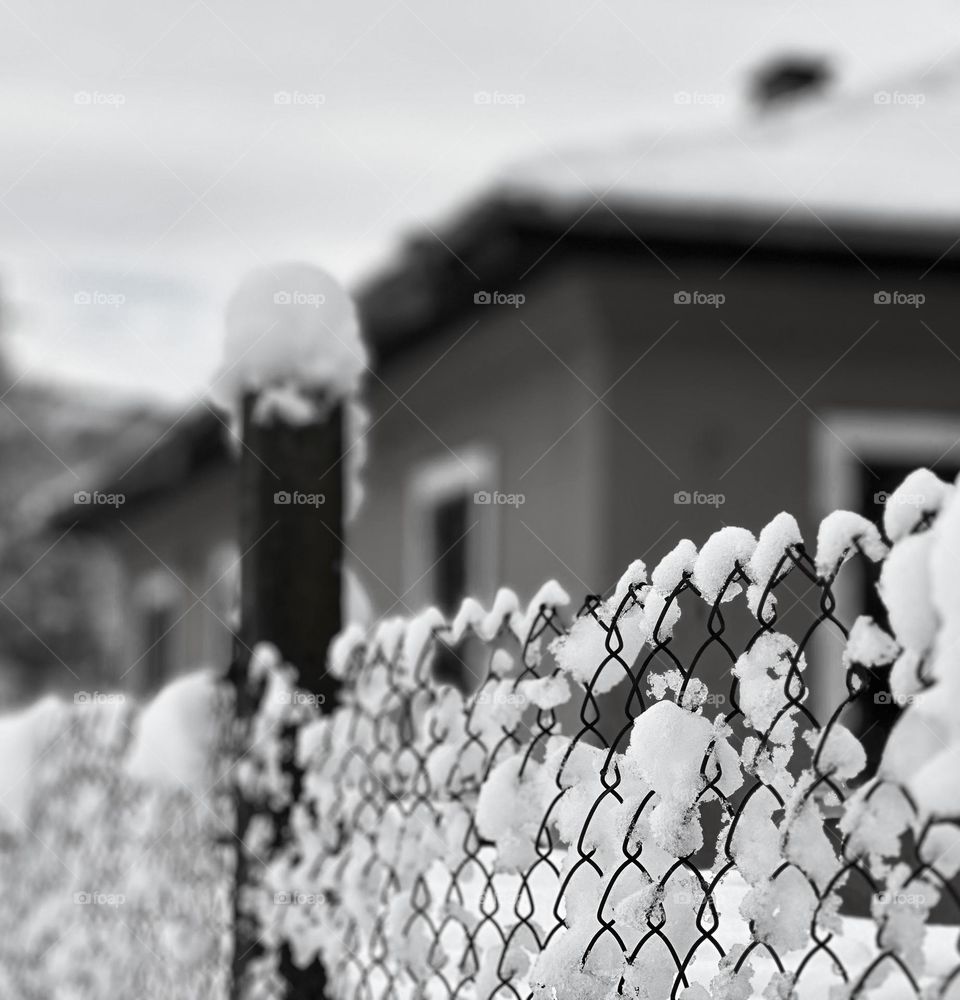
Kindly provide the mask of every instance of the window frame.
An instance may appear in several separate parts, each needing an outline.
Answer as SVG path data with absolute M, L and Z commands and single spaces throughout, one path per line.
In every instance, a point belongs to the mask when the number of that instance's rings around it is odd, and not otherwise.
M 431 573 L 439 554 L 433 551 L 431 516 L 439 505 L 459 495 L 470 496 L 482 491 L 494 491 L 497 479 L 498 465 L 495 452 L 490 446 L 474 443 L 446 453 L 430 455 L 414 464 L 406 478 L 403 548 L 404 603 L 415 609 L 437 604 Z M 495 505 L 477 505 L 477 518 L 466 536 L 466 595 L 482 600 L 492 597 L 498 569 L 499 513 Z
M 138 668 L 140 689 L 147 693 L 152 693 L 172 679 L 177 674 L 178 645 L 182 638 L 178 631 L 182 617 L 179 613 L 183 604 L 181 588 L 171 573 L 160 569 L 154 569 L 143 574 L 138 578 L 134 593 L 134 600 L 136 620 L 135 637 L 135 662 Z M 148 640 L 149 627 L 148 616 L 159 614 L 168 615 L 173 624 L 162 634 L 159 640 L 152 643 Z M 163 652 L 160 656 L 164 677 L 153 677 L 150 670 L 151 656 L 159 646 Z
M 960 415 L 948 412 L 886 409 L 851 409 L 829 410 L 816 425 L 813 443 L 813 504 L 816 523 L 834 510 L 858 510 L 861 494 L 858 467 L 860 463 L 912 463 L 918 467 L 939 462 L 960 444 Z M 821 668 L 809 684 L 811 709 L 821 721 L 847 695 L 844 673 L 839 664 L 830 662 L 831 655 L 836 658 L 838 638 L 832 635 L 828 639 L 821 627 L 811 640 L 811 661 Z M 858 599 L 864 584 L 864 568 L 860 560 L 854 558 L 842 568 L 832 589 L 836 602 L 835 614 L 848 628 L 852 626 Z M 807 549 L 813 554 L 812 542 Z

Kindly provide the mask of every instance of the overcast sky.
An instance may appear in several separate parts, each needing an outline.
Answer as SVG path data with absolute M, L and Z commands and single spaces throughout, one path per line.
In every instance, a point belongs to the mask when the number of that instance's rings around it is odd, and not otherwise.
M 352 0 L 348 3 L 181 0 L 150 4 L 125 0 L 4 0 L 0 5 L 0 103 L 3 141 L 0 162 L 0 276 L 15 319 L 8 336 L 23 372 L 102 383 L 186 400 L 199 391 L 218 358 L 222 300 L 244 272 L 264 262 L 300 257 L 320 263 L 348 283 L 372 269 L 411 228 L 440 225 L 445 214 L 483 187 L 506 163 L 531 156 L 562 158 L 562 149 L 601 133 L 627 135 L 711 111 L 680 107 L 672 97 L 679 90 L 724 93 L 734 101 L 757 62 L 785 49 L 825 53 L 850 80 L 926 69 L 955 50 L 960 31 L 958 0 L 783 2 L 763 0 L 629 2 L 617 0 L 492 0 L 477 5 L 437 0 Z M 500 95 L 489 103 L 477 103 L 478 92 Z

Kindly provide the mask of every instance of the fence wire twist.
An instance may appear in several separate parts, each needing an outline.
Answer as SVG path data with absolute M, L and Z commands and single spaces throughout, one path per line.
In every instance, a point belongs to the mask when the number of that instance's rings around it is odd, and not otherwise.
M 837 579 L 850 555 L 870 574 L 910 570 L 900 553 L 950 544 L 935 537 L 947 487 L 942 482 L 931 505 L 890 530 L 892 553 L 871 523 L 842 511 L 824 523 L 813 559 L 789 516 L 781 514 L 756 538 L 726 527 L 698 551 L 683 541 L 648 575 L 634 562 L 609 597 L 590 596 L 572 618 L 562 589 L 549 583 L 524 610 L 510 591 L 501 591 L 489 612 L 468 600 L 452 622 L 434 612 L 381 624 L 369 638 L 351 628 L 335 643 L 330 666 L 345 682 L 344 697 L 332 713 L 321 715 L 270 650 L 261 650 L 251 673 L 261 705 L 243 776 L 250 796 L 266 804 L 251 853 L 278 842 L 268 817 L 279 801 L 291 807 L 284 847 L 261 859 L 248 895 L 263 947 L 249 995 L 281 995 L 273 969 L 277 948 L 286 943 L 299 963 L 323 960 L 331 998 L 365 1000 L 407 997 L 638 997 L 642 1000 L 812 996 L 960 997 L 956 928 L 960 906 L 953 878 L 960 867 L 960 791 L 912 779 L 952 738 L 920 704 L 931 685 L 929 649 L 910 648 L 911 628 L 892 629 L 866 618 L 847 624 L 838 617 Z M 859 741 L 876 722 L 877 703 L 905 704 L 899 748 L 869 761 Z M 444 650 L 453 650 L 463 669 L 463 685 L 437 683 L 432 668 Z M 291 803 L 283 769 L 293 755 L 304 772 L 299 798 Z M 817 685 L 841 693 L 823 712 L 810 695 Z M 905 621 L 893 604 L 911 597 L 888 585 L 891 620 Z M 892 694 L 877 684 L 891 669 Z

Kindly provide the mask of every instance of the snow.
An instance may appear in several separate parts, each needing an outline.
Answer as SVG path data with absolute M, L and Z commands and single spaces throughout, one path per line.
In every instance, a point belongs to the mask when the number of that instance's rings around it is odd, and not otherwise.
M 734 675 L 739 681 L 737 699 L 747 724 L 764 735 L 772 728 L 768 736 L 772 742 L 784 745 L 791 743 L 795 734 L 796 724 L 792 716 L 796 709 L 784 710 L 788 703 L 786 691 L 787 676 L 791 663 L 795 662 L 799 671 L 803 671 L 806 665 L 793 640 L 784 634 L 771 632 L 762 634 L 749 650 L 738 658 L 733 668 Z M 798 686 L 795 681 L 791 688 L 796 696 Z
M 902 646 L 922 653 L 931 647 L 937 633 L 938 619 L 932 600 L 930 573 L 930 556 L 933 537 L 930 532 L 905 537 L 895 545 L 883 563 L 878 588 L 889 615 L 891 627 L 898 643 Z
M 293 387 L 330 393 L 336 398 L 344 398 L 356 392 L 367 365 L 367 354 L 360 335 L 359 324 L 352 298 L 330 274 L 315 265 L 304 263 L 287 263 L 257 269 L 246 276 L 228 302 L 225 315 L 225 338 L 223 364 L 211 390 L 231 408 L 236 407 L 245 393 L 270 386 Z
M 535 202 L 545 211 L 573 219 L 591 205 L 594 192 L 604 192 L 604 201 L 618 212 L 643 210 L 690 219 L 737 216 L 762 220 L 759 230 L 778 219 L 836 226 L 846 223 L 948 229 L 960 223 L 960 212 L 954 207 L 956 106 L 960 82 L 960 66 L 956 57 L 939 62 L 933 71 L 927 62 L 911 76 L 836 85 L 806 101 L 789 102 L 762 115 L 745 103 L 722 115 L 712 108 L 712 126 L 619 134 L 609 141 L 577 144 L 512 165 L 501 185 L 505 197 Z
M 886 742 L 878 774 L 886 779 L 906 785 L 928 760 L 950 745 L 950 724 L 936 717 L 934 713 L 926 713 L 924 704 L 925 696 L 920 696 L 896 721 Z
M 693 569 L 692 581 L 707 602 L 713 604 L 722 593 L 722 601 L 732 600 L 743 589 L 737 581 L 727 586 L 728 579 L 738 566 L 745 572 L 753 555 L 757 542 L 751 532 L 742 528 L 727 526 L 712 534 L 700 551 Z
M 853 663 L 872 668 L 891 665 L 897 658 L 901 650 L 896 641 L 869 616 L 861 615 L 855 621 L 850 630 L 843 654 L 843 666 L 848 669 Z
M 676 856 L 684 856 L 698 849 L 702 842 L 702 831 L 698 820 L 690 815 L 706 782 L 704 772 L 712 779 L 719 773 L 716 787 L 722 795 L 731 795 L 743 781 L 738 754 L 730 745 L 723 732 L 702 716 L 686 710 L 669 701 L 660 701 L 651 706 L 634 721 L 625 763 L 659 795 L 659 801 L 651 816 L 651 832 L 656 843 L 664 850 Z
M 257 394 L 252 418 L 261 423 L 287 422 L 297 427 L 317 419 L 331 402 L 345 402 L 346 494 L 347 517 L 353 517 L 363 497 L 359 474 L 366 457 L 365 430 L 370 420 L 357 400 L 362 378 L 368 367 L 368 355 L 362 339 L 356 310 L 349 294 L 324 270 L 309 263 L 286 263 L 256 269 L 245 277 L 226 305 L 223 361 L 208 390 L 211 400 L 229 414 L 232 434 L 239 438 L 243 400 L 248 393 Z
M 252 418 L 255 423 L 267 425 L 278 423 L 293 426 L 305 426 L 321 418 L 321 410 L 315 401 L 302 393 L 295 383 L 287 382 L 279 385 L 269 385 L 260 392 L 255 401 Z
M 960 744 L 955 744 L 936 753 L 924 762 L 909 779 L 908 786 L 922 815 L 943 818 L 960 816 Z
M 352 622 L 335 637 L 330 646 L 328 657 L 328 663 L 331 674 L 339 679 L 345 679 L 348 674 L 348 668 L 355 655 L 364 648 L 366 637 L 366 631 L 358 622 Z
M 656 591 L 665 598 L 669 598 L 685 577 L 692 574 L 697 560 L 697 549 L 693 542 L 688 539 L 682 539 L 657 565 L 651 575 L 651 582 Z
M 629 671 L 651 633 L 642 606 L 634 604 L 617 617 L 615 622 L 605 621 L 602 615 L 613 617 L 617 609 L 612 599 L 597 608 L 597 617 L 590 613 L 584 614 L 575 621 L 566 634 L 557 638 L 550 647 L 559 667 L 573 679 L 590 688 L 594 694 L 602 694 L 611 690 L 629 676 Z
M 31 802 L 35 781 L 33 772 L 46 745 L 62 733 L 69 724 L 68 706 L 55 696 L 47 696 L 22 711 L 0 717 L 0 830 L 11 831 L 23 830 Z
M 141 712 L 134 725 L 134 734 L 126 765 L 131 776 L 144 782 L 187 788 L 200 798 L 209 795 L 217 730 L 218 678 L 214 670 L 204 669 L 176 679 L 163 688 Z
M 553 676 L 523 681 L 519 684 L 518 689 L 527 700 L 542 710 L 551 710 L 569 701 L 572 692 L 570 686 L 565 677 L 559 674 Z
M 930 674 L 940 682 L 943 705 L 955 704 L 960 691 L 960 672 L 956 653 L 960 645 L 960 574 L 957 569 L 960 550 L 960 496 L 955 491 L 945 504 L 933 530 L 921 536 L 931 539 L 932 549 L 929 554 L 929 594 L 940 629 Z M 915 651 L 922 652 L 924 648 L 911 643 Z
M 815 562 L 817 573 L 824 578 L 831 578 L 859 547 L 871 561 L 879 561 L 886 555 L 887 549 L 881 538 L 877 527 L 861 515 L 848 511 L 839 510 L 826 515 L 819 527 Z
M 629 594 L 633 594 L 646 583 L 646 566 L 643 560 L 638 559 L 633 561 L 622 575 L 609 602 L 616 607 L 620 607 Z
M 886 498 L 883 517 L 884 532 L 891 542 L 897 542 L 915 530 L 924 518 L 937 513 L 954 490 L 953 486 L 943 481 L 928 469 L 920 468 L 908 474 L 898 488 Z
M 850 780 L 859 775 L 866 765 L 866 754 L 860 741 L 848 728 L 838 722 L 834 722 L 824 733 L 817 750 L 816 762 L 820 772 L 842 780 Z
M 761 531 L 754 551 L 747 568 L 747 573 L 757 586 L 765 588 L 790 547 L 802 545 L 802 538 L 796 519 L 787 512 L 780 512 Z M 781 577 L 793 568 L 793 562 L 788 557 L 780 570 Z
M 791 701 L 820 680 L 805 667 L 806 638 L 766 629 L 754 633 L 721 684 L 744 717 L 713 709 L 716 676 L 686 676 L 685 634 L 645 674 L 652 703 L 637 704 L 644 681 L 634 670 L 660 616 L 665 634 L 676 629 L 679 607 L 667 599 L 689 574 L 706 601 L 734 598 L 727 578 L 740 566 L 739 597 L 753 607 L 788 546 L 802 544 L 794 518 L 779 514 L 759 534 L 724 527 L 700 549 L 682 542 L 650 574 L 638 559 L 624 571 L 610 597 L 568 624 L 550 646 L 556 670 L 528 638 L 537 615 L 569 600 L 553 583 L 523 608 L 513 591 L 500 590 L 490 607 L 467 599 L 449 624 L 436 610 L 381 622 L 368 638 L 358 626 L 347 630 L 331 652 L 331 664 L 348 682 L 343 703 L 331 717 L 304 720 L 297 758 L 305 764 L 306 801 L 296 810 L 297 840 L 277 870 L 339 895 L 330 915 L 289 917 L 269 947 L 290 940 L 302 960 L 318 953 L 342 971 L 345 994 L 375 954 L 396 995 L 432 997 L 464 974 L 480 992 L 495 990 L 502 975 L 511 974 L 511 991 L 543 1000 L 682 996 L 722 1000 L 845 998 L 849 991 L 818 946 L 826 939 L 855 981 L 878 955 L 877 939 L 906 963 L 932 997 L 938 977 L 956 965 L 955 928 L 928 927 L 927 912 L 940 890 L 922 870 L 912 877 L 902 848 L 926 817 L 954 816 L 960 796 L 960 721 L 954 708 L 960 687 L 953 640 L 960 637 L 960 591 L 955 570 L 960 543 L 960 505 L 948 494 L 930 530 L 900 533 L 890 552 L 870 522 L 845 512 L 821 525 L 817 567 L 829 580 L 859 544 L 869 558 L 884 559 L 881 592 L 890 605 L 892 636 L 865 615 L 854 622 L 843 656 L 844 668 L 893 666 L 892 687 L 906 706 L 890 734 L 877 774 L 854 792 L 843 786 L 864 775 L 865 750 L 840 713 L 819 729 Z M 487 675 L 470 695 L 416 672 L 435 630 L 447 639 L 472 633 L 483 642 Z M 844 864 L 856 861 L 877 885 L 874 919 L 853 919 L 838 910 Z M 920 857 L 947 878 L 960 870 L 960 830 L 939 821 L 924 840 Z M 681 960 L 713 924 L 726 958 L 699 947 L 686 967 L 687 989 L 674 989 L 677 965 L 656 939 L 661 926 Z M 277 784 L 279 759 L 269 747 L 269 725 L 291 717 L 267 715 L 255 731 L 266 743 L 257 765 L 267 788 Z M 591 720 L 614 720 L 627 705 L 629 744 L 605 747 Z M 869 995 L 895 1000 L 900 981 L 886 969 L 871 975 Z M 612 714 L 591 700 L 626 680 Z M 289 691 L 281 663 L 267 669 L 269 683 Z M 464 934 L 474 941 L 474 956 L 462 965 Z M 764 944 L 776 950 L 786 969 L 781 974 Z M 739 973 L 733 967 L 757 943 Z

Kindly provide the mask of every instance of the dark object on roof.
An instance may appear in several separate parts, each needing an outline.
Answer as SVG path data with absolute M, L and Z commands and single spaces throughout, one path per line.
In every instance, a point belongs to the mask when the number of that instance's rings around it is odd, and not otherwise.
M 757 72 L 752 85 L 752 98 L 757 106 L 767 108 L 801 96 L 810 96 L 823 90 L 832 78 L 832 71 L 827 61 L 820 58 L 804 56 L 787 56 L 769 63 Z

